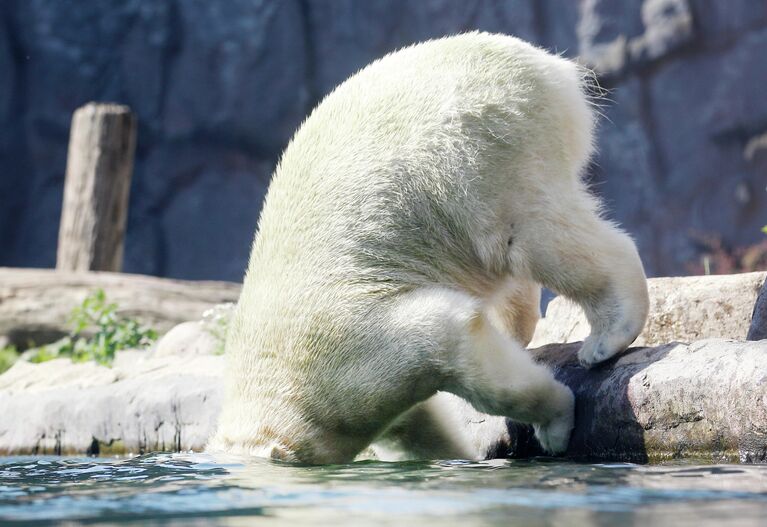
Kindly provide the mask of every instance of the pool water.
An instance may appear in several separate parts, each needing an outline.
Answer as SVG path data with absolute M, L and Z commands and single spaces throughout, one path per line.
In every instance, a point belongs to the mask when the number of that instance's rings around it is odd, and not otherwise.
M 767 525 L 767 466 L 588 464 L 541 458 L 527 461 L 499 460 L 475 463 L 456 461 L 392 463 L 362 462 L 345 465 L 309 467 L 262 460 L 219 459 L 205 454 L 178 454 L 157 453 L 124 459 L 45 457 L 0 457 L 0 523 L 91 523 L 210 525 L 379 525 L 523 525 L 527 526 L 632 525 Z

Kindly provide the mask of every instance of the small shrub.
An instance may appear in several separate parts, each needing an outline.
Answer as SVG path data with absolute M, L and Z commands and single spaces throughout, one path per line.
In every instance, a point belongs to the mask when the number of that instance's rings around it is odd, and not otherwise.
M 207 310 L 203 313 L 201 323 L 204 330 L 210 334 L 217 340 L 217 345 L 214 354 L 223 354 L 225 349 L 225 342 L 229 324 L 234 307 L 234 303 L 219 304 Z
M 117 305 L 113 303 L 107 303 L 104 291 L 99 289 L 87 297 L 80 306 L 74 308 L 70 317 L 72 333 L 56 342 L 36 349 L 30 356 L 30 362 L 38 363 L 60 357 L 70 357 L 75 362 L 83 362 L 93 360 L 102 365 L 111 365 L 117 350 L 146 347 L 156 340 L 157 335 L 154 330 L 142 327 L 135 319 L 119 318 L 116 313 Z
M 0 348 L 0 375 L 7 370 L 17 361 L 19 356 L 16 347 L 12 345 Z
M 690 235 L 700 254 L 699 260 L 686 264 L 687 272 L 694 275 L 707 274 L 727 274 L 767 270 L 767 239 L 747 246 L 734 247 L 726 243 L 719 234 L 711 233 L 702 233 L 696 232 Z

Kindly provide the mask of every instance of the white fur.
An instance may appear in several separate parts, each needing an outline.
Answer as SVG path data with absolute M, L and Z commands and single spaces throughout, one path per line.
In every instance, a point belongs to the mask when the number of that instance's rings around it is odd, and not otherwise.
M 439 390 L 467 400 L 477 411 L 534 424 L 543 446 L 554 453 L 565 450 L 573 421 L 573 394 L 545 368 L 534 363 L 524 349 L 538 318 L 539 283 L 582 304 L 594 330 L 578 355 L 586 366 L 606 359 L 627 347 L 643 327 L 647 309 L 646 280 L 634 244 L 622 231 L 599 217 L 598 204 L 579 177 L 592 152 L 594 114 L 583 92 L 584 71 L 572 63 L 509 36 L 473 33 L 422 43 L 383 57 L 344 82 L 317 107 L 293 138 L 277 168 L 262 211 L 241 298 L 227 340 L 228 372 L 225 405 L 211 448 L 313 463 L 348 462 L 378 438 L 381 444 L 411 439 L 420 456 L 428 455 L 428 442 L 445 455 L 481 457 L 481 441 L 454 430 L 444 394 L 428 402 Z

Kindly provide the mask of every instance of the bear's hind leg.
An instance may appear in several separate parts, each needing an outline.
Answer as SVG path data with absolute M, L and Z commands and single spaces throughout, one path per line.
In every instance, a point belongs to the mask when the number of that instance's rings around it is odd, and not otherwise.
M 514 278 L 508 278 L 502 288 L 489 299 L 489 315 L 500 330 L 526 347 L 532 339 L 537 323 L 540 318 L 540 309 L 541 289 L 538 284 L 529 280 Z

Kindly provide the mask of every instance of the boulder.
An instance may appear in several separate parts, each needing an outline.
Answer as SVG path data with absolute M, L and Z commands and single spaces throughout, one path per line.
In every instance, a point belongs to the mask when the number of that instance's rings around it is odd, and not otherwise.
M 0 377 L 0 406 L 3 410 L 0 422 L 0 454 L 57 454 L 137 454 L 148 451 L 164 451 L 201 450 L 215 425 L 222 401 L 223 357 L 210 355 L 172 355 L 158 356 L 146 351 L 121 351 L 111 367 L 100 366 L 93 362 L 75 364 L 68 359 L 58 359 L 39 364 L 20 361 Z
M 767 276 L 766 271 L 731 275 L 652 278 L 647 281 L 650 300 L 650 310 L 644 330 L 634 342 L 635 346 L 653 346 L 676 341 L 688 342 L 710 338 L 725 338 L 744 339 L 749 329 L 753 307 L 759 291 Z M 536 347 L 551 343 L 568 343 L 582 340 L 590 333 L 590 327 L 581 308 L 563 297 L 558 297 L 549 304 L 544 318 L 540 320 L 529 347 Z
M 162 357 L 176 355 L 207 355 L 214 354 L 220 345 L 220 341 L 213 335 L 209 332 L 205 330 L 204 326 L 198 321 L 188 321 L 175 326 L 158 341 L 154 348 L 155 356 Z
M 532 351 L 536 358 L 552 367 L 558 379 L 572 388 L 576 396 L 576 424 L 566 456 L 617 461 L 650 462 L 687 458 L 710 462 L 765 463 L 767 458 L 767 341 L 744 342 L 722 339 L 708 339 L 687 344 L 673 343 L 650 348 L 634 348 L 594 370 L 586 370 L 578 364 L 576 354 L 579 344 L 545 346 Z M 519 457 L 540 454 L 529 427 L 512 424 L 510 455 Z

